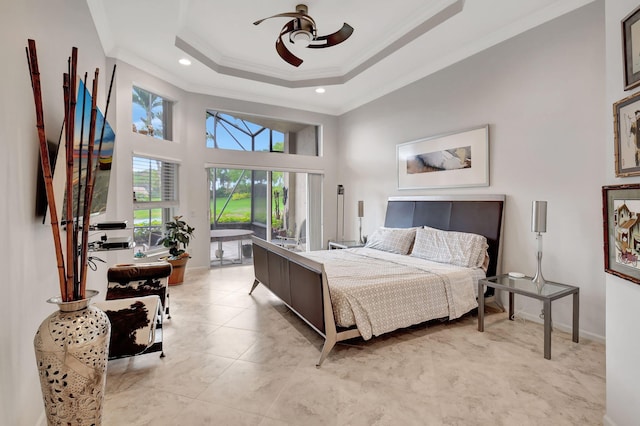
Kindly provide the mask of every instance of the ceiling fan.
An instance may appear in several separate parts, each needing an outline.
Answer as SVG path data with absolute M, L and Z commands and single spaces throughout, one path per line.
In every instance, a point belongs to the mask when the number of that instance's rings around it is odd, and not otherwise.
M 282 29 L 276 42 L 276 50 L 280 57 L 293 66 L 297 67 L 304 61 L 293 54 L 286 46 L 284 42 L 283 37 L 288 34 L 289 42 L 309 48 L 324 48 L 333 46 L 343 42 L 350 37 L 354 30 L 349 24 L 344 23 L 342 28 L 334 33 L 323 36 L 318 36 L 315 21 L 308 14 L 308 9 L 306 5 L 302 4 L 296 6 L 296 12 L 282 13 L 256 21 L 253 25 L 258 25 L 265 20 L 278 17 L 290 17 L 295 19 L 288 22 Z

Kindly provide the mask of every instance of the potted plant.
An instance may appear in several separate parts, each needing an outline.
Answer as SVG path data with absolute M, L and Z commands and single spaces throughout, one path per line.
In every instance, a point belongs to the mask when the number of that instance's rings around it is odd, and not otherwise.
M 172 264 L 173 269 L 168 281 L 169 285 L 174 285 L 181 284 L 184 279 L 184 274 L 187 262 L 190 256 L 186 250 L 193 235 L 195 229 L 182 220 L 182 216 L 174 216 L 173 221 L 165 223 L 166 231 L 165 235 L 159 242 L 165 247 L 169 248 L 169 256 L 165 259 Z

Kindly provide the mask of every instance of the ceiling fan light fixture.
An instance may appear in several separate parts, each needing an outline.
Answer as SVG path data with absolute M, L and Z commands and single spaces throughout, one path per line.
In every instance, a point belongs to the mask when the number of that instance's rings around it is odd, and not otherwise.
M 308 31 L 304 30 L 299 30 L 295 31 L 292 31 L 289 36 L 290 40 L 294 45 L 302 47 L 308 47 L 311 42 L 313 38 L 312 34 Z
M 330 47 L 341 43 L 350 37 L 354 30 L 350 25 L 344 23 L 341 29 L 333 33 L 318 37 L 315 20 L 308 14 L 308 10 L 306 5 L 301 4 L 296 6 L 296 12 L 285 12 L 255 21 L 253 24 L 258 25 L 267 19 L 283 17 L 293 18 L 283 26 L 275 43 L 276 51 L 281 58 L 292 66 L 297 67 L 303 63 L 303 60 L 291 52 L 286 45 L 286 36 L 288 33 L 289 42 L 297 47 L 315 48 L 314 49 Z

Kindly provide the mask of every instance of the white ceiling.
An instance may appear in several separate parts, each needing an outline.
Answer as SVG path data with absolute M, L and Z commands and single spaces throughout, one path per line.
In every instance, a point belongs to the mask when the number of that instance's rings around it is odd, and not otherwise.
M 234 0 L 87 0 L 96 27 L 106 55 L 128 63 L 188 91 L 283 106 L 336 115 L 346 112 L 547 21 L 589 3 L 594 0 L 404 0 L 397 2 L 386 0 Z M 303 62 L 298 69 L 283 61 L 275 51 L 275 42 L 281 29 L 291 18 L 274 18 L 254 27 L 253 22 L 279 13 L 295 11 L 295 6 L 302 2 L 308 6 L 308 13 L 315 20 L 319 35 L 334 33 L 346 22 L 355 28 L 353 35 L 341 44 L 324 49 L 290 48 Z M 193 63 L 189 68 L 178 64 L 179 58 L 189 58 Z M 314 89 L 320 85 L 326 88 L 325 94 L 316 94 Z

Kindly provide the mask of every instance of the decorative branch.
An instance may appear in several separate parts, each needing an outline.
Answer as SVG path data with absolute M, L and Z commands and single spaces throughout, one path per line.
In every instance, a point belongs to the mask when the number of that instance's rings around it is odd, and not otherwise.
M 101 155 L 105 129 L 106 127 L 106 119 L 108 112 L 113 84 L 116 70 L 116 65 L 114 64 L 110 82 L 106 104 L 105 108 L 104 117 L 102 125 L 100 139 L 99 143 L 98 158 Z M 96 164 L 96 168 L 99 166 Z
M 87 162 L 86 181 L 84 196 L 84 205 L 81 254 L 80 285 L 79 292 L 79 296 L 82 300 L 85 296 L 87 267 L 88 235 L 94 184 L 95 180 L 95 175 L 93 175 L 93 168 L 92 164 L 95 141 L 95 131 L 97 112 L 96 102 L 98 90 L 98 77 L 99 71 L 96 67 L 93 83 L 92 94 L 92 103 L 89 129 Z
M 82 91 L 81 112 L 81 121 L 80 138 L 78 151 L 80 155 L 77 178 L 78 186 L 78 190 L 76 191 L 75 218 L 79 218 L 81 211 L 81 195 L 83 191 L 82 172 L 82 163 L 81 156 L 84 146 L 84 136 L 86 101 L 87 74 L 85 71 L 84 78 L 84 90 Z M 74 247 L 79 247 L 81 243 L 78 240 L 80 221 L 75 219 L 73 229 L 74 243 Z M 74 271 L 79 271 L 78 256 L 74 256 Z
M 53 182 L 50 161 L 49 151 L 46 138 L 44 123 L 40 77 L 35 41 L 29 38 L 27 50 L 27 58 L 29 66 L 31 82 L 33 91 L 36 114 L 36 125 L 39 139 L 41 163 L 45 184 L 47 201 L 49 206 L 52 230 L 57 263 L 61 296 L 64 301 L 70 301 L 70 295 L 66 291 L 66 285 L 65 266 L 61 240 L 60 235 L 60 231 L 53 187 Z
M 99 159 L 101 155 L 107 116 L 116 69 L 116 65 L 114 64 L 107 97 L 100 138 L 98 152 L 97 156 L 98 160 L 96 163 L 94 172 L 91 178 L 87 177 L 87 182 L 85 195 L 88 202 L 84 203 L 90 205 L 93 198 L 95 183 L 99 165 Z M 83 221 L 83 237 L 82 235 L 83 246 L 81 252 L 81 282 L 86 284 L 87 264 L 88 261 L 87 256 L 88 234 L 89 230 L 89 221 Z M 94 93 L 97 93 L 97 87 L 94 81 Z M 93 95 L 94 103 L 98 95 Z M 82 285 L 82 293 L 84 294 L 85 287 Z M 95 136 L 91 136 L 90 139 L 93 140 Z M 96 69 L 96 81 L 98 71 Z M 84 216 L 88 218 L 88 214 Z M 94 129 L 95 125 L 91 127 Z
M 67 264 L 67 292 L 72 294 L 75 300 L 78 296 L 77 291 L 78 287 L 77 282 L 76 263 L 77 246 L 74 245 L 74 240 L 72 231 L 74 222 L 73 211 L 73 169 L 74 161 L 73 157 L 75 124 L 75 111 L 77 94 L 76 90 L 77 48 L 73 46 L 71 56 L 69 60 L 68 91 L 69 97 L 69 101 L 67 110 L 65 135 L 66 143 L 66 195 L 65 199 L 66 203 L 66 209 L 65 214 L 67 250 L 66 254 Z

